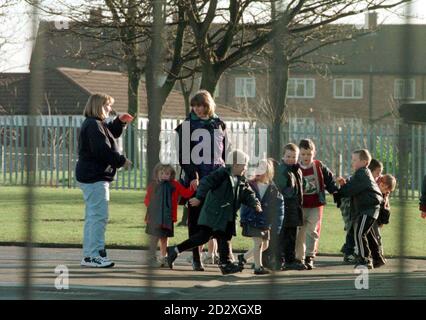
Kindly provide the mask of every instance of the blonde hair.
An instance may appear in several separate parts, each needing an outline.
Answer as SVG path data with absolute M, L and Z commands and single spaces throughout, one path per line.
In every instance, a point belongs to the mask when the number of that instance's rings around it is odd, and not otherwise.
M 394 191 L 396 187 L 396 182 L 397 184 L 395 177 L 389 174 L 386 174 L 380 177 L 380 182 L 381 182 L 387 186 L 389 187 L 391 193 L 392 192 Z
M 354 151 L 353 154 L 358 154 L 360 160 L 367 161 L 367 167 L 370 164 L 372 157 L 370 153 L 367 149 L 359 149 Z
M 88 100 L 84 109 L 83 115 L 86 117 L 95 117 L 104 120 L 103 107 L 107 105 L 108 104 L 113 104 L 115 100 L 114 99 L 114 98 L 106 94 L 100 93 L 95 93 L 90 96 Z
M 207 90 L 200 90 L 193 96 L 190 102 L 191 107 L 198 106 L 200 105 L 205 107 L 206 109 L 206 113 L 210 118 L 214 115 L 216 107 L 214 100 L 211 95 Z
M 274 165 L 273 161 L 270 160 L 272 159 L 261 159 L 259 162 L 257 169 L 259 169 L 262 164 L 265 166 L 260 169 L 263 171 L 262 173 L 256 172 L 255 175 L 261 175 L 266 174 L 266 178 L 267 177 L 269 182 L 271 182 L 273 180 L 274 174 Z
M 153 172 L 153 176 L 152 178 L 153 182 L 159 182 L 159 179 L 158 179 L 160 171 L 170 172 L 170 180 L 174 180 L 176 176 L 176 171 L 172 165 L 168 164 L 166 164 L 158 163 L 154 168 Z

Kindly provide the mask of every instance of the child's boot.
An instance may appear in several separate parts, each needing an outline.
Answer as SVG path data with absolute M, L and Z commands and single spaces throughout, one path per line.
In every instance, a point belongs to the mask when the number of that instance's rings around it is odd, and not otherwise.
M 244 257 L 244 254 L 240 254 L 236 257 L 238 257 L 238 264 L 239 266 L 244 267 L 244 264 L 248 262 L 247 261 Z
M 241 272 L 243 268 L 242 267 L 235 264 L 231 262 L 228 262 L 228 263 L 220 265 L 220 269 L 223 275 L 237 273 L 237 272 Z
M 194 271 L 203 271 L 205 270 L 203 264 L 202 265 L 201 261 L 195 261 L 195 259 L 192 263 L 192 267 Z
M 255 268 L 254 270 L 254 274 L 257 275 L 261 275 L 270 274 L 270 272 L 262 266 L 258 268 Z
M 167 263 L 170 269 L 173 269 L 173 264 L 176 259 L 178 255 L 176 246 L 170 246 L 172 247 L 167 247 Z

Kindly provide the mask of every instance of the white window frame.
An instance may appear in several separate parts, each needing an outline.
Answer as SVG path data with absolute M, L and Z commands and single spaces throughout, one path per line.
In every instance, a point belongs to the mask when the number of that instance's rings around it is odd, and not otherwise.
M 235 97 L 240 98 L 255 98 L 256 96 L 256 81 L 255 77 L 236 77 L 235 80 Z M 253 84 L 253 91 L 251 92 L 247 92 L 247 84 L 249 81 L 253 81 L 252 86 Z M 242 86 L 242 90 L 240 86 Z
M 310 99 L 315 98 L 315 89 L 316 82 L 315 84 L 315 79 L 311 78 L 289 78 L 287 86 L 287 97 L 290 98 L 301 99 L 306 98 Z M 295 87 L 294 85 L 295 90 L 295 94 L 294 95 L 290 94 L 289 89 L 289 85 L 290 81 L 294 81 L 295 83 Z M 308 81 L 312 81 L 312 95 L 307 95 L 307 83 Z M 302 84 L 304 88 L 303 87 L 304 94 L 303 92 L 303 96 L 298 96 L 297 93 L 297 89 L 300 84 Z
M 363 97 L 363 79 L 350 79 L 340 78 L 338 79 L 334 79 L 333 84 L 333 95 L 335 99 L 362 99 Z M 345 92 L 344 87 L 346 85 L 351 85 L 352 87 L 352 95 L 350 96 L 345 96 Z M 342 95 L 338 96 L 336 92 L 337 84 L 338 80 L 342 82 Z M 360 96 L 355 96 L 355 85 L 356 81 L 360 83 Z
M 394 93 L 393 95 L 395 99 L 402 99 L 404 98 L 412 100 L 415 99 L 416 93 L 416 82 L 415 78 L 404 79 L 400 78 L 394 80 Z M 409 94 L 405 98 L 402 93 L 405 87 L 405 81 L 409 81 L 410 82 L 409 89 Z

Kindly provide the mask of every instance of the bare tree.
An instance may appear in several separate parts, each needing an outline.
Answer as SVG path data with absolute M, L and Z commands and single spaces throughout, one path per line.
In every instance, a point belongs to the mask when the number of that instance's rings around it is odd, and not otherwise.
M 202 73 L 201 87 L 213 93 L 217 83 L 224 71 L 233 66 L 244 63 L 270 43 L 272 50 L 271 60 L 272 64 L 269 101 L 273 109 L 271 113 L 274 117 L 271 130 L 271 142 L 270 155 L 280 158 L 281 138 L 281 127 L 284 120 L 284 115 L 289 68 L 291 63 L 297 61 L 319 49 L 325 44 L 309 45 L 307 51 L 297 53 L 294 46 L 294 36 L 299 35 L 300 41 L 299 45 L 306 48 L 303 37 L 305 35 L 312 34 L 338 20 L 372 10 L 389 9 L 411 1 L 411 0 L 291 0 L 286 1 L 278 0 L 263 1 L 247 0 L 231 0 L 222 4 L 217 0 L 206 1 L 198 0 L 182 0 L 185 4 L 190 26 L 194 36 L 198 50 Z M 214 23 L 220 18 L 223 22 L 218 25 Z M 244 23 L 245 19 L 250 19 L 252 23 Z M 330 44 L 333 40 L 325 42 Z
M 1 0 L 0 5 L 0 72 L 8 71 L 17 66 L 11 66 L 9 63 L 12 57 L 20 50 L 22 50 L 23 44 L 26 40 L 25 37 L 20 37 L 18 36 L 24 34 L 23 30 L 25 27 L 24 19 L 21 17 L 25 15 L 25 12 L 21 12 L 18 0 Z M 24 62 L 23 64 L 18 67 L 24 67 Z
M 148 171 L 147 176 L 149 180 L 151 170 L 159 160 L 161 119 L 162 108 L 177 80 L 190 76 L 193 71 L 187 72 L 185 76 L 181 77 L 181 69 L 185 62 L 195 59 L 190 45 L 188 50 L 184 49 L 185 30 L 187 25 L 182 4 L 174 0 L 149 1 L 135 0 L 118 1 L 114 0 L 99 0 L 90 4 L 74 5 L 67 2 L 60 1 L 65 7 L 64 11 L 44 4 L 41 8 L 45 14 L 66 17 L 73 24 L 66 31 L 91 40 L 100 45 L 87 48 L 77 48 L 74 53 L 76 58 L 83 57 L 95 61 L 101 59 L 114 59 L 119 66 L 124 64 L 128 77 L 128 99 L 129 103 L 128 112 L 134 115 L 139 115 L 139 91 L 140 81 L 144 76 L 147 95 L 148 115 L 149 120 L 148 125 Z M 160 83 L 160 79 L 163 74 L 166 78 L 165 82 Z M 164 30 L 166 26 L 168 33 Z

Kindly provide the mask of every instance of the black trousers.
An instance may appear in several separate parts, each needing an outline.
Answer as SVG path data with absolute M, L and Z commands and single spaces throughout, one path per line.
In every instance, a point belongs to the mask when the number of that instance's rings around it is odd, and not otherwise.
M 230 263 L 230 244 L 235 226 L 235 222 L 229 222 L 225 232 L 221 231 L 217 231 L 213 232 L 212 228 L 205 226 L 198 226 L 198 232 L 191 235 L 188 239 L 176 246 L 180 252 L 196 248 L 198 252 L 198 246 L 202 245 L 206 243 L 213 237 L 217 239 L 220 262 L 221 264 L 225 264 Z M 199 254 L 198 257 L 199 260 Z
M 295 261 L 295 252 L 297 232 L 297 227 L 283 227 L 280 234 L 280 239 L 278 248 L 279 252 L 278 253 L 279 255 L 277 261 L 281 261 L 282 263 L 282 257 L 286 263 L 291 263 Z
M 347 231 L 346 236 L 346 238 L 345 243 L 342 250 L 345 255 L 350 255 L 354 254 L 355 245 L 354 232 L 353 227 L 352 227 Z
M 188 212 L 188 234 L 189 238 L 190 238 L 195 235 L 200 231 L 200 228 L 198 224 L 198 221 L 203 203 L 196 207 L 190 206 L 189 205 Z M 196 262 L 200 262 L 200 255 L 199 248 L 197 247 L 190 247 L 192 248 L 193 256 L 193 261 Z M 200 245 L 205 243 L 209 241 L 207 240 L 206 242 L 200 243 Z
M 368 237 L 370 232 L 373 225 L 376 220 L 370 216 L 363 214 L 361 214 L 358 218 L 355 224 L 354 229 L 354 235 L 356 246 L 358 247 L 359 255 L 364 263 L 365 262 L 369 261 L 371 257 L 371 251 L 369 246 Z
M 377 224 L 377 221 L 375 221 L 372 226 L 370 232 L 367 234 L 368 244 L 371 251 L 371 255 L 373 260 L 376 261 L 384 260 L 382 247 L 381 242 L 381 237 L 380 230 Z

